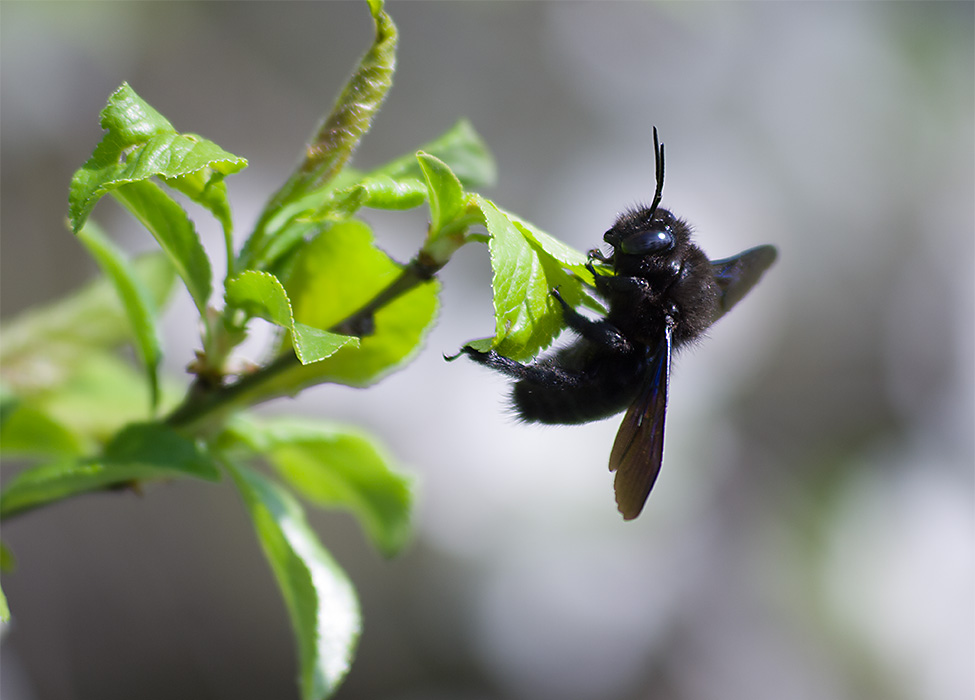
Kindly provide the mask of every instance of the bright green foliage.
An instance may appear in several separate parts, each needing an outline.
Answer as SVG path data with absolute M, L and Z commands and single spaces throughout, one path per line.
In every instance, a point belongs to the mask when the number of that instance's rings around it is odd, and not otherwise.
M 171 123 L 138 96 L 127 84 L 123 84 L 111 97 L 101 116 L 101 125 L 107 132 L 89 160 L 73 177 L 69 194 L 69 221 L 76 234 L 81 229 L 98 200 L 105 194 L 111 194 L 146 227 L 169 257 L 185 283 L 202 316 L 211 291 L 211 277 L 209 260 L 192 223 L 181 206 L 150 180 L 157 177 L 211 211 L 222 225 L 229 241 L 231 225 L 229 206 L 222 178 L 246 166 L 246 161 L 225 151 L 212 142 L 193 134 L 179 134 Z
M 549 345 L 563 328 L 561 309 L 550 293 L 557 287 L 566 301 L 573 305 L 580 303 L 584 294 L 579 274 L 585 269 L 585 257 L 504 211 L 485 198 L 476 195 L 474 202 L 481 213 L 490 236 L 488 243 L 494 272 L 493 283 L 496 328 L 494 339 L 473 342 L 472 346 L 483 351 L 493 347 L 505 356 L 522 360 L 530 358 Z
M 348 671 L 361 628 L 359 605 L 353 588 L 343 571 L 322 546 L 307 522 L 300 505 L 286 490 L 247 467 L 227 465 L 249 511 L 259 540 L 276 578 L 288 610 L 296 638 L 300 665 L 299 682 L 302 699 L 313 700 L 331 695 Z
M 464 198 L 462 185 L 457 177 L 444 162 L 435 157 L 422 152 L 417 152 L 417 158 L 424 176 L 430 194 L 431 230 L 441 231 L 459 216 L 464 207 Z
M 227 282 L 226 300 L 228 307 L 239 307 L 251 315 L 262 318 L 290 331 L 296 355 L 302 364 L 314 363 L 330 356 L 343 346 L 349 345 L 355 347 L 359 346 L 359 339 L 353 336 L 342 335 L 301 323 L 295 322 L 290 301 L 280 281 L 271 273 L 256 271 L 246 271 Z
M 495 335 L 472 345 L 527 360 L 551 343 L 563 326 L 562 311 L 550 293 L 557 286 L 568 303 L 594 305 L 583 285 L 593 283 L 585 257 L 471 190 L 494 182 L 495 163 L 469 122 L 461 120 L 440 137 L 367 173 L 347 166 L 391 86 L 398 33 L 380 0 L 367 0 L 375 28 L 375 39 L 309 143 L 295 172 L 269 199 L 240 251 L 232 249 L 232 219 L 224 178 L 244 168 L 247 162 L 197 134 L 181 133 L 125 83 L 111 96 L 100 117 L 105 133 L 90 159 L 73 177 L 69 193 L 69 225 L 105 275 L 72 297 L 5 324 L 0 335 L 0 456 L 25 460 L 28 466 L 8 481 L 0 497 L 0 517 L 8 517 L 83 493 L 141 487 L 144 483 L 179 478 L 217 481 L 226 470 L 241 494 L 286 603 L 298 645 L 301 697 L 316 700 L 332 694 L 349 669 L 360 629 L 359 608 L 352 585 L 312 532 L 294 492 L 316 507 L 345 510 L 358 520 L 371 543 L 386 556 L 398 552 L 410 538 L 412 485 L 374 438 L 354 427 L 286 418 L 258 422 L 244 413 L 253 404 L 327 382 L 366 387 L 407 364 L 418 353 L 438 314 L 440 286 L 435 274 L 468 242 L 487 242 L 494 275 Z M 198 310 L 202 346 L 188 366 L 194 382 L 187 388 L 160 375 L 162 355 L 158 313 L 179 277 Z M 418 233 L 415 257 L 403 265 L 376 246 L 371 228 L 359 217 L 364 208 L 406 210 L 426 203 L 430 212 L 428 230 Z M 98 201 L 109 194 L 155 237 L 160 252 L 131 261 L 89 218 Z M 224 229 L 227 263 L 221 291 L 190 215 L 172 196 L 174 190 L 210 212 Z M 282 329 L 264 365 L 250 365 L 234 355 L 258 318 Z M 145 379 L 115 350 L 125 340 L 131 341 Z M 283 485 L 254 470 L 262 464 L 274 471 Z M 9 614 L 0 591 L 0 620 Z
M 113 195 L 155 238 L 164 252 L 168 255 L 174 267 L 186 286 L 201 315 L 205 316 L 207 303 L 212 290 L 211 269 L 209 260 L 193 224 L 183 208 L 172 199 L 158 186 L 152 182 L 143 181 L 122 185 L 112 190 Z
M 104 234 L 101 229 L 90 221 L 78 233 L 78 237 L 98 263 L 106 275 L 113 283 L 124 308 L 134 336 L 136 350 L 146 368 L 153 408 L 157 405 L 159 396 L 158 368 L 162 358 L 156 323 L 157 311 L 153 304 L 149 290 L 145 287 L 121 252 Z
M 358 310 L 398 277 L 402 268 L 373 244 L 371 229 L 361 221 L 351 220 L 330 227 L 299 251 L 291 277 L 286 284 L 297 321 L 318 328 L 329 328 Z M 375 314 L 373 332 L 360 340 L 358 347 L 344 347 L 323 361 L 312 365 L 295 367 L 275 380 L 278 388 L 291 390 L 325 381 L 367 387 L 415 355 L 427 330 L 434 321 L 438 305 L 439 282 L 432 280 L 418 286 L 386 305 Z
M 139 97 L 127 84 L 123 84 L 111 97 L 101 116 L 101 126 L 108 132 L 95 150 L 91 159 L 72 178 L 69 199 L 69 216 L 73 231 L 78 232 L 101 196 L 129 183 L 146 181 L 153 177 L 161 177 L 195 201 L 211 210 L 220 222 L 229 228 L 229 206 L 222 188 L 217 186 L 225 175 L 240 171 L 247 161 L 225 151 L 215 144 L 194 134 L 179 134 L 172 124 Z
M 235 422 L 231 429 L 234 439 L 249 446 L 256 453 L 266 455 L 270 462 L 295 490 L 316 505 L 346 509 L 356 514 L 375 545 L 384 553 L 391 556 L 399 551 L 408 540 L 412 499 L 409 479 L 395 470 L 390 458 L 376 440 L 362 431 L 351 427 L 291 418 L 279 418 L 262 424 L 252 420 Z

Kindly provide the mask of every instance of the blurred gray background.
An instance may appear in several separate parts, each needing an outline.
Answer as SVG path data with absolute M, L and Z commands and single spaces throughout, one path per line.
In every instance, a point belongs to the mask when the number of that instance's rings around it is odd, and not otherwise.
M 973 697 L 975 479 L 973 475 L 973 266 L 975 262 L 975 4 L 957 3 L 837 3 L 391 2 L 402 39 L 395 87 L 355 160 L 366 168 L 413 149 L 468 116 L 496 155 L 500 181 L 484 194 L 581 250 L 595 246 L 619 210 L 653 195 L 651 127 L 657 125 L 668 151 L 664 204 L 694 224 L 699 244 L 715 258 L 764 242 L 779 246 L 781 259 L 746 301 L 676 362 L 664 468 L 642 517 L 624 524 L 616 511 L 606 464 L 618 418 L 583 427 L 536 428 L 516 424 L 504 407 L 505 381 L 469 363 L 444 364 L 440 354 L 492 331 L 488 259 L 484 246 L 467 246 L 444 271 L 441 319 L 415 363 L 369 391 L 324 386 L 263 408 L 353 422 L 374 431 L 419 482 L 415 542 L 395 561 L 381 559 L 346 515 L 312 513 L 312 523 L 359 588 L 366 622 L 359 655 L 338 697 L 392 700 L 531 698 L 650 700 L 818 699 L 969 700 Z M 96 115 L 123 79 L 182 130 L 200 132 L 251 163 L 228 183 L 242 237 L 372 38 L 366 6 L 355 2 L 41 3 L 4 1 L 0 7 L 0 145 L 2 149 L 2 316 L 67 294 L 95 271 L 64 226 L 69 178 L 101 137 Z M 152 488 L 142 499 L 130 494 L 91 495 L 25 516 L 2 528 L 20 566 L 3 581 L 15 618 L 3 632 L 0 694 L 6 699 L 296 698 L 295 655 L 285 610 L 233 488 L 186 482 Z M 426 213 L 366 214 L 392 255 L 408 260 L 423 238 Z M 167 367 L 178 377 L 198 343 L 188 300 L 180 297 L 166 316 Z M 109 203 L 94 214 L 132 252 L 151 248 L 149 237 Z M 219 231 L 195 211 L 202 234 L 221 262 Z

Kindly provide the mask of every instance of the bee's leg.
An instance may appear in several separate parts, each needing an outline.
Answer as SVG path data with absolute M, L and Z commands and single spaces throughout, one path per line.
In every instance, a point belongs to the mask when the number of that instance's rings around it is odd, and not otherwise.
M 524 364 L 501 355 L 493 350 L 482 352 L 466 346 L 460 350 L 477 363 L 495 370 L 511 378 L 528 382 L 532 384 L 543 384 L 554 388 L 565 387 L 575 387 L 581 382 L 581 374 L 555 365 L 543 364 Z
M 635 297 L 644 297 L 652 294 L 650 284 L 647 280 L 638 277 L 601 275 L 595 277 L 595 286 L 602 295 L 609 297 L 623 295 Z
M 550 292 L 563 308 L 563 317 L 567 326 L 588 340 L 605 348 L 618 353 L 626 353 L 632 351 L 632 345 L 620 331 L 612 324 L 606 320 L 595 320 L 582 315 L 565 301 L 556 288 Z

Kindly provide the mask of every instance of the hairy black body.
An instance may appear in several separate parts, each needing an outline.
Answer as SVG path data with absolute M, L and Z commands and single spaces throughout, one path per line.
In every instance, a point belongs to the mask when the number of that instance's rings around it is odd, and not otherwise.
M 591 250 L 589 258 L 612 266 L 614 275 L 599 274 L 590 261 L 596 291 L 607 301 L 608 313 L 604 319 L 587 318 L 568 305 L 555 289 L 552 294 L 562 306 L 566 325 L 580 336 L 576 342 L 531 364 L 522 364 L 492 351 L 483 353 L 466 346 L 462 351 L 476 361 L 516 379 L 511 396 L 518 415 L 527 422 L 579 424 L 607 417 L 628 409 L 610 456 L 610 469 L 617 472 L 615 485 L 618 507 L 627 520 L 639 515 L 658 473 L 662 459 L 664 426 L 671 356 L 675 350 L 701 336 L 711 324 L 734 306 L 756 283 L 777 257 L 774 246 L 759 246 L 727 259 L 712 261 L 691 241 L 689 225 L 659 205 L 662 194 L 664 157 L 654 129 L 658 184 L 652 205 L 624 212 L 604 235 L 604 241 L 613 247 L 609 258 Z

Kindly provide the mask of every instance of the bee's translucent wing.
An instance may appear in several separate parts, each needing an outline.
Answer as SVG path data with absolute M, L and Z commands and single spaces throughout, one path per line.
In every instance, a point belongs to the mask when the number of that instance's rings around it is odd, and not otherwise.
M 642 509 L 658 475 L 662 463 L 665 420 L 672 348 L 672 326 L 667 324 L 664 335 L 650 357 L 646 376 L 637 398 L 627 411 L 616 437 L 610 457 L 609 469 L 616 472 L 614 486 L 618 508 L 626 521 L 637 517 Z
M 762 245 L 745 251 L 734 256 L 720 260 L 711 261 L 711 266 L 720 291 L 719 306 L 716 318 L 720 318 L 742 299 L 759 280 L 767 269 L 772 265 L 778 255 L 774 246 Z

